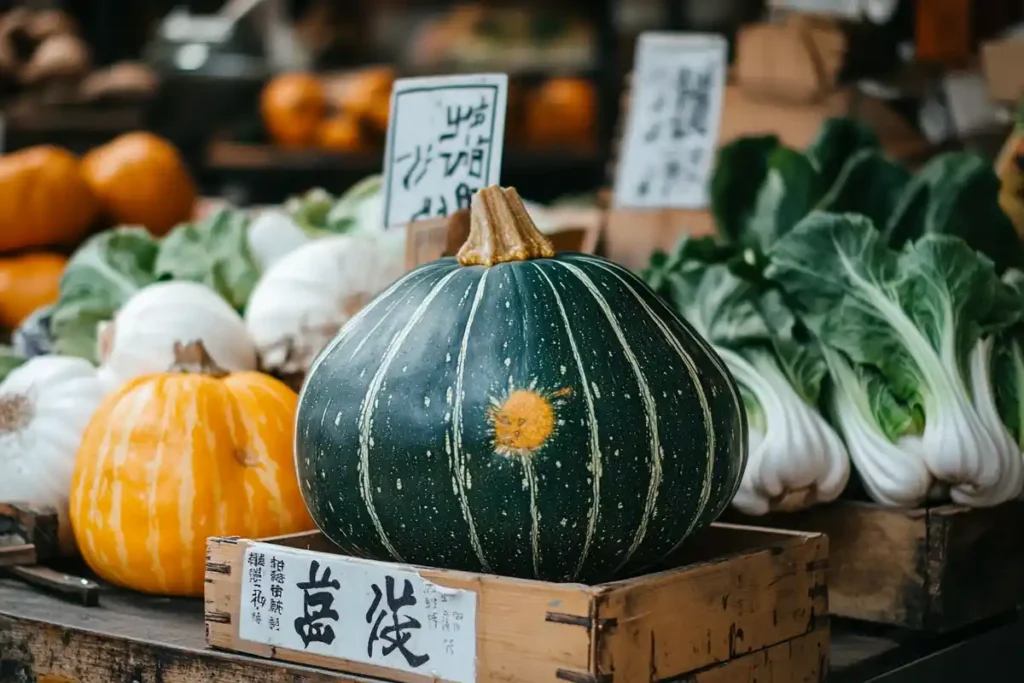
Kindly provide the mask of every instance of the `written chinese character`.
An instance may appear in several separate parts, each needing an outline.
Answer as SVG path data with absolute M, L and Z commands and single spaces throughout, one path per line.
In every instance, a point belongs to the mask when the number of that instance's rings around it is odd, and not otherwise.
M 318 577 L 319 561 L 313 560 L 310 564 L 308 581 L 298 583 L 296 587 L 303 591 L 303 615 L 294 619 L 294 629 L 304 642 L 304 647 L 308 647 L 311 642 L 330 644 L 335 640 L 335 633 L 331 624 L 323 622 L 330 621 L 337 623 L 339 615 L 333 607 L 335 596 L 332 591 L 340 588 L 340 582 L 331 579 L 331 571 L 329 567 L 324 568 L 323 574 Z
M 407 153 L 397 157 L 396 162 L 400 163 L 408 160 L 412 160 L 402 178 L 402 182 L 405 189 L 410 189 L 420 183 L 428 171 L 431 162 L 433 158 L 433 144 L 427 144 L 425 150 L 422 145 L 417 145 L 415 151 L 411 153 Z
M 384 643 L 381 649 L 381 654 L 386 657 L 397 649 L 411 667 L 420 667 L 431 659 L 428 654 L 418 655 L 411 652 L 407 645 L 412 636 L 412 631 L 422 628 L 420 622 L 412 617 L 401 618 L 400 610 L 418 604 L 410 579 L 405 579 L 402 596 L 395 596 L 395 579 L 391 576 L 386 576 L 384 593 L 377 584 L 371 586 L 374 596 L 371 605 L 366 614 L 366 622 L 372 625 L 367 645 L 368 656 L 373 657 L 373 645 L 379 640 Z M 382 605 L 382 599 L 386 604 Z
M 280 599 L 283 594 L 283 586 L 275 583 L 271 585 L 270 589 L 271 597 L 276 599 Z
M 284 572 L 285 563 L 283 559 L 272 557 L 271 562 L 271 572 Z
M 280 621 L 278 617 L 272 616 L 268 619 L 269 628 L 276 631 L 280 631 Z
M 464 123 L 469 123 L 468 129 L 479 127 L 487 121 L 487 112 L 490 107 L 482 95 L 480 103 L 475 105 L 468 105 L 464 107 L 459 105 L 447 105 L 447 129 L 438 137 L 439 141 L 446 141 L 457 137 Z
M 248 555 L 248 565 L 254 567 L 261 567 L 265 566 L 265 554 L 253 552 Z
M 249 569 L 249 580 L 254 583 L 258 583 L 262 582 L 262 572 L 263 568 L 258 566 L 250 566 Z
M 250 599 L 250 604 L 255 608 L 263 608 L 266 604 L 266 597 L 260 588 L 253 588 Z

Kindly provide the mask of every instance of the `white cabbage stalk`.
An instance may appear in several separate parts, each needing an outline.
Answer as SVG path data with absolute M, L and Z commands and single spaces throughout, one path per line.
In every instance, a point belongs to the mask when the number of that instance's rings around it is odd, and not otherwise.
M 831 408 L 847 446 L 848 451 L 870 497 L 880 504 L 898 507 L 914 507 L 926 501 L 936 482 L 926 465 L 923 441 L 919 435 L 902 436 L 895 444 L 886 437 L 873 412 L 869 396 L 861 379 L 841 355 L 827 348 L 825 352 L 834 386 L 831 391 Z
M 747 515 L 762 515 L 774 510 L 793 511 L 838 498 L 847 484 L 850 473 L 849 455 L 842 441 L 816 409 L 806 403 L 794 389 L 772 358 L 768 354 L 756 356 L 752 362 L 732 351 L 715 347 L 737 381 L 753 395 L 763 411 L 765 428 L 763 434 L 755 427 L 749 430 L 749 456 L 739 490 L 732 504 Z
M 259 213 L 248 226 L 248 244 L 252 255 L 261 272 L 265 271 L 274 263 L 295 249 L 312 240 L 284 211 L 277 209 L 268 209 Z
M 997 505 L 1017 497 L 1024 488 L 1024 466 L 1019 445 L 1003 424 L 996 406 L 990 372 L 994 339 L 990 337 L 978 341 L 971 350 L 968 365 L 973 407 L 980 422 L 993 444 L 993 449 L 985 456 L 986 463 L 997 475 L 995 483 L 986 487 L 978 486 L 967 483 L 952 483 L 950 495 L 954 502 L 973 507 L 985 507 Z

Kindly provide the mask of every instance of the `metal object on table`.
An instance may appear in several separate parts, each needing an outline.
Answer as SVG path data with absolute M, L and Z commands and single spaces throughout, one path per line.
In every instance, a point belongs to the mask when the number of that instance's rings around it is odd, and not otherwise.
M 40 508 L 29 505 L 12 503 L 0 503 L 0 570 L 16 577 L 23 581 L 55 593 L 66 599 L 71 599 L 85 606 L 97 606 L 99 602 L 99 585 L 94 581 L 60 572 L 37 564 L 39 561 L 56 557 L 58 553 L 58 530 L 59 524 L 56 511 L 51 508 Z

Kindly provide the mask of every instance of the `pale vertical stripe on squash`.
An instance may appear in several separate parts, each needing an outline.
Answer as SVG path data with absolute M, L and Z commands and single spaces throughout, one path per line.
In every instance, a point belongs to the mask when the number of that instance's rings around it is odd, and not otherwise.
M 571 351 L 579 373 L 588 416 L 589 437 L 592 477 L 592 503 L 588 516 L 587 532 L 580 558 L 575 569 L 574 577 L 580 573 L 588 557 L 596 531 L 600 508 L 601 484 L 603 473 L 603 461 L 600 449 L 599 430 L 590 382 L 587 377 L 582 358 L 579 352 L 563 302 L 554 284 L 539 265 L 533 263 L 535 268 L 551 289 L 564 326 Z
M 359 438 L 360 442 L 360 459 L 359 463 L 361 486 L 364 503 L 382 543 L 387 550 L 396 561 L 402 562 L 401 557 L 390 542 L 374 507 L 371 481 L 369 474 L 369 456 L 373 414 L 377 396 L 382 386 L 386 373 L 408 335 L 423 316 L 426 310 L 447 283 L 461 272 L 456 269 L 443 277 L 432 289 L 412 314 L 404 327 L 391 341 L 372 379 L 360 410 Z
M 701 519 L 710 498 L 713 480 L 715 451 L 716 445 L 714 424 L 709 402 L 702 386 L 699 372 L 693 360 L 665 324 L 654 312 L 628 282 L 612 269 L 595 260 L 592 264 L 602 268 L 618 279 L 633 296 L 643 310 L 659 329 L 682 361 L 688 372 L 697 394 L 702 411 L 703 422 L 708 439 L 708 463 L 702 491 L 700 505 L 684 537 L 690 536 L 697 522 Z
M 452 420 L 453 440 L 452 452 L 450 456 L 456 485 L 456 489 L 463 515 L 469 527 L 471 544 L 485 572 L 490 572 L 490 568 L 477 532 L 466 493 L 465 464 L 462 452 L 462 406 L 464 395 L 463 383 L 465 360 L 467 354 L 472 326 L 479 305 L 483 297 L 489 269 L 485 269 L 478 283 L 461 342 L 456 369 L 456 382 Z
M 564 262 L 552 261 L 571 272 L 591 294 L 606 317 L 617 339 L 634 374 L 639 387 L 644 405 L 647 423 L 650 431 L 651 465 L 649 488 L 645 502 L 645 509 L 637 532 L 623 560 L 616 571 L 627 564 L 646 536 L 647 529 L 655 509 L 662 479 L 663 453 L 659 436 L 659 420 L 655 401 L 635 355 L 626 338 L 613 311 L 596 286 L 584 272 L 576 266 Z

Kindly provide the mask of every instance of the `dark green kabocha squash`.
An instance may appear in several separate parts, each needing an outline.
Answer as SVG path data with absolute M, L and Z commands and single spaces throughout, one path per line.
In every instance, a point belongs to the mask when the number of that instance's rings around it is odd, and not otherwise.
M 300 396 L 296 435 L 296 465 L 302 492 L 313 519 L 327 536 L 349 553 L 377 559 L 554 581 L 598 582 L 631 573 L 660 561 L 724 510 L 737 490 L 746 459 L 746 420 L 736 383 L 710 347 L 631 272 L 602 258 L 580 254 L 558 254 L 533 224 L 515 191 L 491 186 L 473 197 L 471 235 L 456 258 L 442 258 L 408 273 L 353 318 L 315 360 Z

